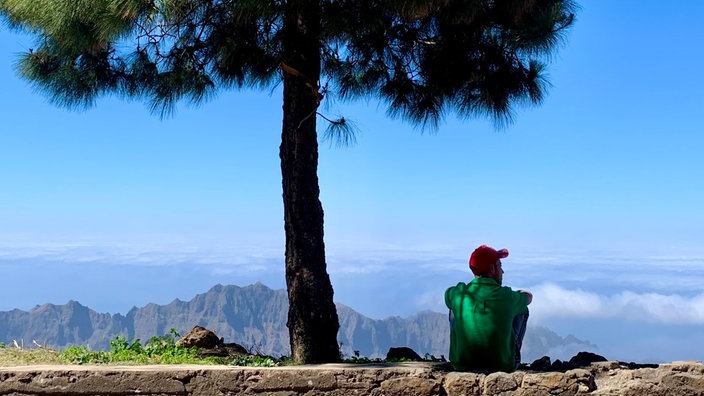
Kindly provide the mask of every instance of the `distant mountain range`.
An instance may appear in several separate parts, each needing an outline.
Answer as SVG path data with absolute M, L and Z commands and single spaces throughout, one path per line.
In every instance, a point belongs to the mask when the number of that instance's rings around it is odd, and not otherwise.
M 16 310 L 0 312 L 0 342 L 10 345 L 13 340 L 29 345 L 34 341 L 42 345 L 59 348 L 75 345 L 87 345 L 93 349 L 108 350 L 110 340 L 117 335 L 145 340 L 153 336 L 168 334 L 172 327 L 184 334 L 197 324 L 212 330 L 227 342 L 236 342 L 253 351 L 274 356 L 288 355 L 290 350 L 286 325 L 288 304 L 286 290 L 273 290 L 258 283 L 245 287 L 216 285 L 205 293 L 196 295 L 191 301 L 176 300 L 166 305 L 148 304 L 141 308 L 134 307 L 126 315 L 99 313 L 75 301 L 62 305 L 45 304 L 28 311 Z M 371 319 L 338 302 L 337 306 L 340 322 L 338 337 L 343 355 L 350 356 L 356 351 L 367 357 L 384 357 L 389 347 L 408 346 L 422 355 L 446 356 L 449 348 L 449 326 L 446 314 L 428 311 L 421 312 L 408 318 L 392 317 L 380 320 Z M 553 357 L 555 352 L 566 355 L 583 350 L 594 350 L 596 346 L 571 336 L 563 337 L 546 328 L 529 326 L 523 346 L 523 361 L 528 362 L 545 355 Z

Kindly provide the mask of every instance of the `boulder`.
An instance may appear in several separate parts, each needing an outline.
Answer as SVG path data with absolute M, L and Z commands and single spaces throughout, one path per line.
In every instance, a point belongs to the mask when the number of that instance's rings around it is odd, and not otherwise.
M 537 359 L 531 363 L 528 367 L 529 370 L 536 371 L 549 371 L 551 367 L 551 360 L 549 356 L 544 356 L 538 359 Z
M 603 362 L 608 360 L 605 357 L 591 352 L 583 352 L 578 353 L 569 360 L 569 364 L 570 364 L 576 367 L 584 367 L 588 366 L 592 363 L 597 362 Z
M 536 360 L 526 367 L 525 369 L 533 371 L 541 371 L 545 372 L 554 371 L 564 372 L 575 369 L 587 367 L 596 362 L 607 362 L 606 358 L 600 355 L 590 352 L 583 352 L 578 353 L 567 361 L 563 361 L 558 359 L 552 362 L 549 356 L 544 356 L 541 358 Z M 641 366 L 648 366 L 646 365 L 638 365 Z
M 386 356 L 386 361 L 395 360 L 405 360 L 403 359 L 414 361 L 419 361 L 423 360 L 414 350 L 408 347 L 391 347 L 388 352 Z
M 212 331 L 200 326 L 196 326 L 176 343 L 185 347 L 193 347 L 197 348 L 200 356 L 217 356 L 224 357 L 236 355 L 249 354 L 247 350 L 242 346 L 236 343 L 224 343 L 224 339 L 219 337 Z
M 200 326 L 195 326 L 194 328 L 177 341 L 177 344 L 187 348 L 195 347 L 201 349 L 210 349 L 224 345 L 224 340 L 220 338 L 212 331 Z

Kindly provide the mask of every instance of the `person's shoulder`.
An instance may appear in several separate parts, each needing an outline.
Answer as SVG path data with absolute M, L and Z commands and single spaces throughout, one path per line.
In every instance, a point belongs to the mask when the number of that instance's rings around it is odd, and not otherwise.
M 509 286 L 501 286 L 501 292 L 503 293 L 515 295 L 519 295 L 521 294 L 520 290 L 518 290 L 514 289 Z
M 469 289 L 469 284 L 468 284 L 464 282 L 459 282 L 454 286 L 452 286 L 447 289 L 446 288 L 445 295 L 447 296 L 465 294 Z
M 462 296 L 466 294 L 467 290 L 467 285 L 463 282 L 459 282 L 457 285 L 449 287 L 444 294 L 445 303 L 448 308 L 452 308 L 458 299 Z
M 463 282 L 459 282 L 454 286 L 452 286 L 447 289 L 446 292 L 448 292 L 452 290 L 463 290 L 467 289 L 468 285 L 467 283 Z
M 508 286 L 502 286 L 501 289 L 502 294 L 507 297 L 514 301 L 524 301 L 528 304 L 530 303 L 529 298 L 525 292 L 521 290 L 516 290 Z

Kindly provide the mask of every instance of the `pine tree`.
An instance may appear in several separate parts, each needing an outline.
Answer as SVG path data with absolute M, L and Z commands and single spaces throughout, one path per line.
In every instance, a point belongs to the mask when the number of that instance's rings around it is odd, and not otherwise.
M 340 359 L 336 337 L 339 326 L 330 279 L 327 273 L 323 237 L 323 210 L 319 197 L 317 120 L 322 116 L 317 109 L 328 93 L 335 92 L 345 99 L 374 98 L 388 105 L 389 114 L 425 128 L 436 128 L 449 112 L 463 117 L 486 116 L 501 124 L 511 121 L 517 104 L 541 102 L 545 92 L 544 66 L 574 21 L 575 3 L 567 0 L 99 0 L 0 0 L 0 10 L 13 27 L 32 33 L 37 39 L 36 48 L 20 56 L 18 73 L 48 95 L 54 103 L 71 108 L 88 108 L 102 95 L 114 94 L 145 100 L 157 114 L 170 115 L 178 101 L 202 102 L 219 89 L 249 87 L 267 88 L 283 82 L 283 123 L 280 150 L 286 239 L 285 268 L 290 307 L 288 319 L 293 360 L 300 363 L 329 362 Z M 342 143 L 353 139 L 350 124 L 343 119 L 325 121 Z

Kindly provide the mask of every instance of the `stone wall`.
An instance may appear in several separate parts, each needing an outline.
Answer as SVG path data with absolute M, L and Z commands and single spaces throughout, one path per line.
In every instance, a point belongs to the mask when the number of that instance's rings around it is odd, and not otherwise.
M 452 372 L 444 370 L 446 366 L 423 363 L 364 365 L 337 364 L 268 368 L 181 365 L 167 366 L 30 366 L 0 368 L 0 395 L 16 396 L 37 395 L 47 396 L 56 395 L 133 395 L 154 396 L 177 395 L 201 396 L 228 395 L 274 395 L 278 396 L 353 395 L 445 395 L 449 396 L 492 395 L 644 395 L 657 396 L 704 395 L 704 364 L 697 362 L 677 362 L 661 365 L 657 368 L 628 369 L 615 362 L 592 363 L 588 368 L 570 370 L 565 372 L 541 372 L 521 371 L 509 374 L 501 373 L 484 374 Z

